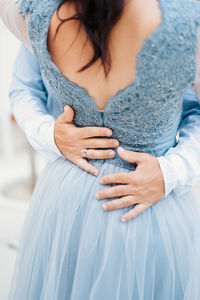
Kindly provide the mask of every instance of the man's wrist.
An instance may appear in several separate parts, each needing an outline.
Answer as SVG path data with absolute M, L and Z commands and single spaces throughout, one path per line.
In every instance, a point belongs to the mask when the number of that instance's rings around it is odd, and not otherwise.
M 58 148 L 55 142 L 55 137 L 54 133 L 55 129 L 55 121 L 53 122 L 52 123 L 49 129 L 50 131 L 50 136 L 51 138 L 50 143 L 50 147 L 53 152 L 58 155 L 58 157 L 62 156 L 62 154 Z
M 165 197 L 176 187 L 177 181 L 177 175 L 175 171 L 174 170 L 174 165 L 173 167 L 171 160 L 170 161 L 169 157 L 161 156 L 159 157 L 157 157 L 157 159 L 159 163 L 162 173 L 164 179 L 165 191 Z
M 33 148 L 45 157 L 45 159 L 51 162 L 55 161 L 57 159 L 62 156 L 61 152 L 60 152 L 55 143 L 54 136 L 54 125 L 55 121 L 53 117 L 52 116 L 48 116 L 46 115 L 39 119 L 37 119 L 39 125 L 40 122 L 40 126 L 37 126 L 34 132 L 34 126 L 29 126 L 29 130 L 26 131 L 26 134 L 29 141 Z

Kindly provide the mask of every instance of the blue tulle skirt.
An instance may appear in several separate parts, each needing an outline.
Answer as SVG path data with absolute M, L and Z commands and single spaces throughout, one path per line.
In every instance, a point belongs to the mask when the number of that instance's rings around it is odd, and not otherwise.
M 126 223 L 122 223 L 120 219 L 122 215 L 132 207 L 128 207 L 112 211 L 103 211 L 101 206 L 105 200 L 98 201 L 95 197 L 95 192 L 106 187 L 99 183 L 100 177 L 107 174 L 130 171 L 109 163 L 95 163 L 101 172 L 98 178 L 80 169 L 75 165 L 61 157 L 52 164 L 48 164 L 40 176 L 33 194 L 22 231 L 19 249 L 10 290 L 9 300 L 200 300 L 200 225 L 198 209 L 193 196 L 189 191 L 177 196 L 174 192 L 134 219 Z

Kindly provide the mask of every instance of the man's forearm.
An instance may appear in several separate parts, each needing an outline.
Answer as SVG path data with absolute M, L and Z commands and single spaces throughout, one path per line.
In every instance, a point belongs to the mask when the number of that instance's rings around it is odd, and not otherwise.
M 173 190 L 179 192 L 180 194 L 183 189 L 184 191 L 200 179 L 200 106 L 198 102 L 198 98 L 193 94 L 185 94 L 184 105 L 183 118 L 180 125 L 180 130 L 179 139 L 178 143 L 176 147 L 172 148 L 163 156 L 158 158 L 162 172 L 164 177 L 165 185 L 165 195 L 169 194 Z
M 12 110 L 17 122 L 26 135 L 28 140 L 34 149 L 43 155 L 47 160 L 52 162 L 58 158 L 62 155 L 58 149 L 55 144 L 54 137 L 54 128 L 55 118 L 48 113 L 45 103 L 39 99 L 29 94 L 28 92 L 15 90 L 15 92 L 10 95 L 10 98 Z
M 39 64 L 37 60 L 34 56 L 25 46 L 21 46 L 17 55 L 14 65 L 11 84 L 10 87 L 9 95 L 12 111 L 19 125 L 26 135 L 30 143 L 36 151 L 40 152 L 48 161 L 53 161 L 62 155 L 55 145 L 54 136 L 54 127 L 55 117 L 48 110 L 48 105 L 47 101 L 50 99 L 53 105 L 54 98 L 49 98 L 49 95 L 44 83 L 43 80 Z

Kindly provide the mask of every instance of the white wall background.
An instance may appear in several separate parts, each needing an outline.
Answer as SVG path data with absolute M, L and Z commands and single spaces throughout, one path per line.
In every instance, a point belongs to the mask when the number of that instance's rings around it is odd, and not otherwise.
M 17 52 L 19 45 L 18 41 L 14 37 L 13 35 L 8 32 L 5 28 L 1 22 L 0 25 L 0 80 L 0 127 L 1 137 L 0 148 L 3 152 L 4 155 L 8 155 L 12 153 L 12 140 L 10 136 L 10 124 L 9 120 L 10 114 L 10 110 L 8 96 L 8 91 L 10 80 L 13 62 Z

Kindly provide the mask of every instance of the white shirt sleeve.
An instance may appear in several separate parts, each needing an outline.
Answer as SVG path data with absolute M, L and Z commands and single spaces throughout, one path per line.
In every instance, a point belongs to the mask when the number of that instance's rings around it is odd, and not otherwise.
M 10 98 L 11 102 L 12 111 L 18 124 L 25 134 L 29 142 L 34 149 L 42 155 L 43 155 L 45 159 L 51 162 L 62 156 L 55 144 L 54 137 L 54 128 L 55 120 L 53 116 L 49 115 L 44 104 L 36 98 L 32 96 L 24 91 L 25 92 L 17 92 L 16 94 L 12 94 Z
M 7 28 L 21 41 L 25 44 L 31 49 L 31 44 L 29 39 L 27 21 L 28 23 L 28 13 L 25 18 L 22 17 L 19 10 L 19 1 L 13 0 L 0 0 L 0 17 L 3 21 Z
M 22 46 L 19 51 L 15 61 L 10 88 L 10 94 L 9 92 L 11 106 L 13 114 L 17 122 L 26 135 L 28 140 L 34 149 L 43 155 L 47 160 L 52 162 L 62 155 L 55 143 L 54 136 L 54 131 L 55 117 L 48 112 L 47 105 L 47 92 L 44 86 L 40 69 L 39 64 L 33 54 L 24 46 Z
M 192 91 L 185 94 L 182 120 L 180 124 L 180 128 L 178 144 L 173 148 L 169 149 L 165 155 L 158 158 L 159 163 L 164 177 L 165 187 L 165 196 L 167 196 L 172 190 L 176 193 L 181 194 L 184 190 L 184 192 L 197 182 L 200 181 L 200 109 L 199 100 Z

